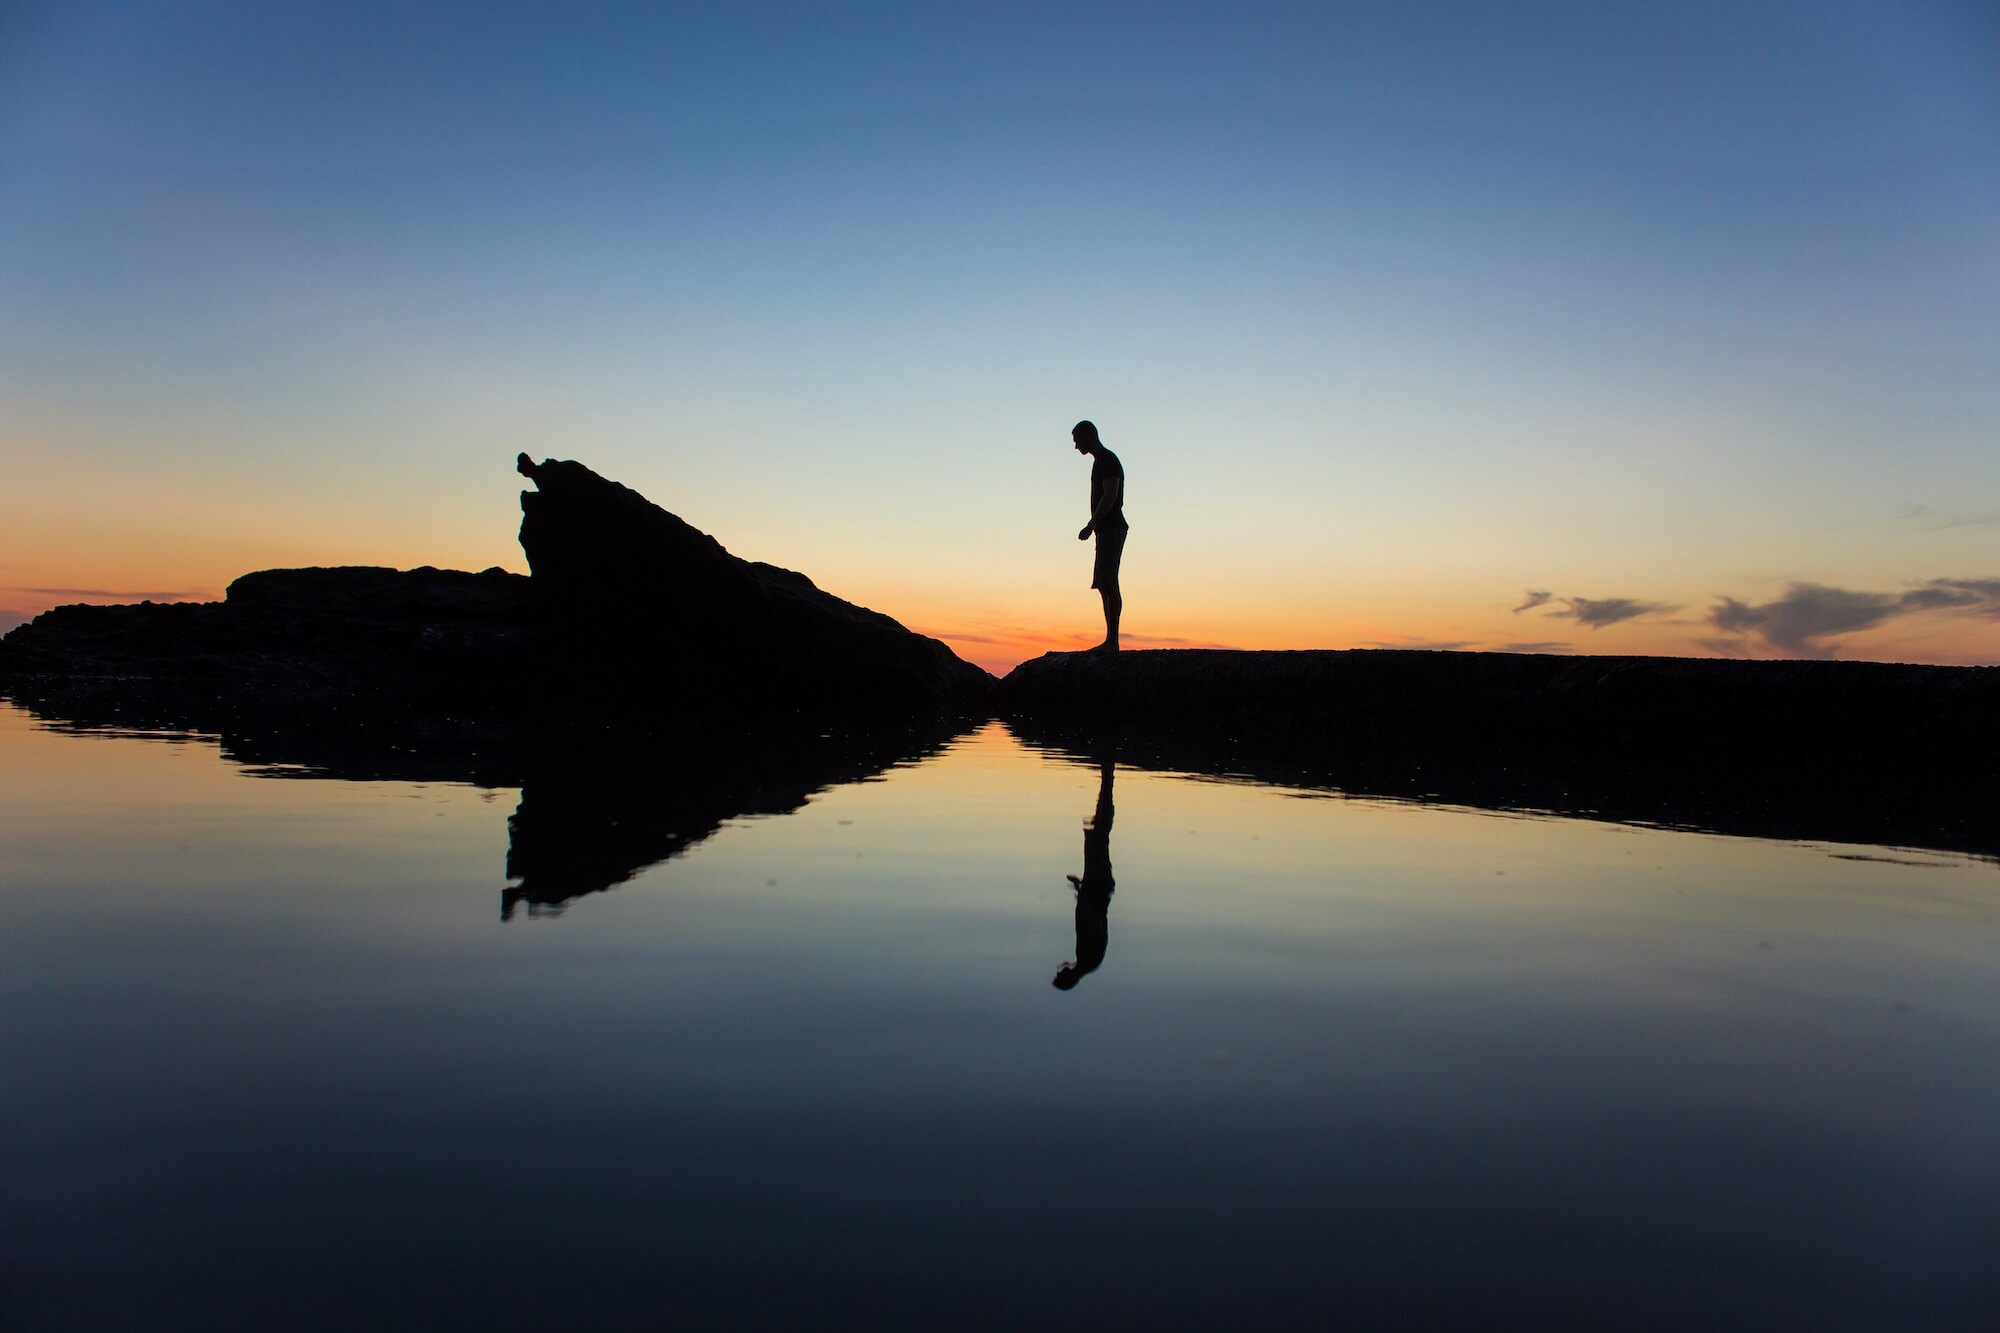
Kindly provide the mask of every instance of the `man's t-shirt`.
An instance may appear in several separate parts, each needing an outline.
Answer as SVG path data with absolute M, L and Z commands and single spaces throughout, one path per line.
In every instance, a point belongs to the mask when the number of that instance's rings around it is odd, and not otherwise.
M 1107 482 L 1114 479 L 1118 482 L 1118 500 L 1096 525 L 1100 530 L 1123 531 L 1129 526 L 1122 512 L 1124 471 L 1118 458 L 1109 450 L 1100 446 L 1094 457 L 1091 473 L 1090 512 L 1095 515 L 1102 500 Z

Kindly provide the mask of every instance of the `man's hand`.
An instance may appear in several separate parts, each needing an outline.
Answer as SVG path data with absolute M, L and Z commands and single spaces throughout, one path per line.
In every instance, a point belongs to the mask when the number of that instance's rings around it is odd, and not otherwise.
M 1092 535 L 1094 524 L 1088 523 L 1078 532 L 1078 541 L 1088 540 Z

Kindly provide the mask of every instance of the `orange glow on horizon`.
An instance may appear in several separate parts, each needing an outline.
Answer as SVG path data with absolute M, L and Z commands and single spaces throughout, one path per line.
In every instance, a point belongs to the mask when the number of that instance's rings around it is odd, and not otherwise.
M 1212 648 L 1249 650 L 1390 648 L 1685 657 L 1734 656 L 1769 658 L 1792 656 L 1751 635 L 1718 636 L 1700 605 L 1594 629 L 1556 611 L 1517 612 L 1502 602 L 1448 597 L 1423 586 L 1399 601 L 1380 597 L 1341 614 L 1330 589 L 1289 608 L 1271 587 L 1258 599 L 1220 600 L 1212 595 L 1153 600 L 1142 587 L 1127 587 L 1127 630 L 1120 640 L 1126 649 Z M 0 568 L 0 631 L 62 604 L 221 600 L 228 583 L 249 570 L 334 564 L 454 568 L 525 568 L 518 546 L 471 547 L 436 536 L 415 540 L 387 532 L 367 533 L 359 544 L 303 533 L 272 542 L 262 532 L 180 537 L 164 559 L 154 534 L 130 532 L 64 545 L 42 532 L 41 540 L 9 549 Z M 937 569 L 923 587 L 844 578 L 821 583 L 833 594 L 888 615 L 998 676 L 1043 653 L 1085 650 L 1101 640 L 1102 622 L 1096 595 L 1078 587 L 1053 594 L 1045 585 L 1011 591 L 972 580 L 965 605 L 955 603 L 953 572 Z M 1984 615 L 1910 615 L 1826 641 L 1840 659 L 1971 665 L 2000 663 L 2000 620 Z

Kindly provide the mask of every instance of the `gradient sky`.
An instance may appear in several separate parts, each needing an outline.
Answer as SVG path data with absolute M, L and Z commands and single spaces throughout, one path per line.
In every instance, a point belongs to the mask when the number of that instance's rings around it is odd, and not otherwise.
M 1088 475 L 1067 428 L 1090 416 L 1129 472 L 1128 641 L 1329 648 L 1387 644 L 2000 662 L 2000 11 L 1989 2 L 1214 5 L 286 5 L 15 0 L 0 21 L 0 625 L 61 602 L 210 597 L 251 568 L 342 563 L 521 568 L 513 453 L 574 458 L 635 487 L 744 556 L 793 567 L 996 668 L 1102 630 L 1082 544 Z

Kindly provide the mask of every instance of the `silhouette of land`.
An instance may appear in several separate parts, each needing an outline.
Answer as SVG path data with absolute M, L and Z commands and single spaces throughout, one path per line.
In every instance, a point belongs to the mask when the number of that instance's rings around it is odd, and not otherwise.
M 541 844 L 538 823 L 573 827 L 555 844 L 597 849 L 545 871 L 538 852 L 521 851 L 521 901 L 555 904 L 673 851 L 622 812 L 586 839 L 597 810 L 699 804 L 703 774 L 730 773 L 707 815 L 675 817 L 664 827 L 684 836 L 744 808 L 743 790 L 808 791 L 856 765 L 891 763 L 913 728 L 936 731 L 998 714 L 1024 739 L 1096 758 L 1108 737 L 1124 762 L 1351 792 L 1796 838 L 2000 853 L 1992 756 L 2000 750 L 2000 669 L 1843 662 L 1548 656 L 1379 650 L 1262 652 L 1179 650 L 1044 655 L 998 682 L 936 641 L 818 589 L 806 575 L 734 557 L 713 538 L 581 463 L 522 458 L 521 540 L 532 574 L 362 567 L 261 571 L 236 579 L 221 603 L 59 607 L 0 638 L 0 692 L 46 717 L 212 731 L 249 762 L 350 776 L 429 777 L 524 787 L 522 848 Z M 799 765 L 787 730 L 866 737 L 842 763 Z
M 994 692 L 993 704 L 1017 738 L 1089 761 L 1114 737 L 1122 764 L 1369 795 L 1571 815 L 1777 838 L 1882 843 L 2000 855 L 1993 756 L 2000 741 L 2000 669 L 1843 662 L 1549 656 L 1380 650 L 1263 652 L 1152 650 L 1116 654 L 1050 654 L 1017 667 Z
M 614 717 L 669 715 L 715 705 L 776 711 L 829 708 L 869 714 L 941 713 L 977 704 L 994 683 L 987 673 L 890 618 L 825 593 L 803 574 L 733 556 L 714 540 L 638 494 L 571 461 L 534 462 L 522 454 L 516 466 L 541 489 L 523 493 L 520 538 L 532 574 L 351 567 L 261 571 L 234 580 L 222 602 L 58 607 L 0 639 L 0 689 L 44 693 L 86 680 L 170 684 L 190 699 L 267 696 L 300 708 L 391 705 L 505 716 L 567 711 Z

